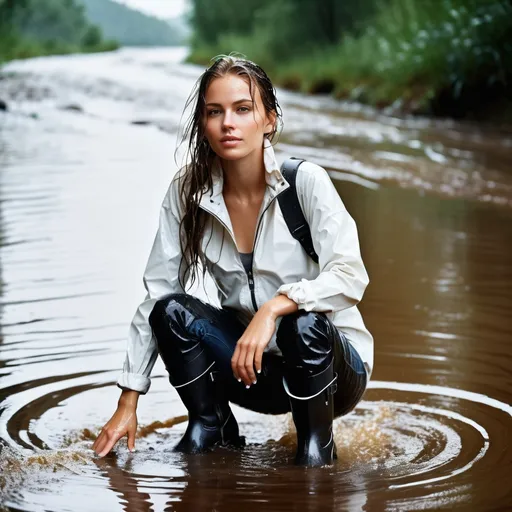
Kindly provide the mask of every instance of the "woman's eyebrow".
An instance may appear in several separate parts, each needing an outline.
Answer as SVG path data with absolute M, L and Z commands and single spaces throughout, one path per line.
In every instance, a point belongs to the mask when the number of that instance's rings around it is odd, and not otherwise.
M 252 100 L 250 99 L 239 99 L 241 100 L 234 101 L 232 104 L 234 105 L 246 102 L 248 102 L 252 103 Z M 206 106 L 222 106 L 221 104 L 217 103 L 207 103 Z

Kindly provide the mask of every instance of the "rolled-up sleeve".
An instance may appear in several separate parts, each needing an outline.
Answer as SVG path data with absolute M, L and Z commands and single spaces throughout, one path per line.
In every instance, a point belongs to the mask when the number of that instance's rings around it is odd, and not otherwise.
M 311 230 L 314 248 L 319 258 L 319 275 L 313 280 L 302 279 L 297 282 L 285 284 L 278 288 L 276 295 L 283 294 L 298 304 L 299 309 L 322 312 L 337 311 L 352 307 L 360 301 L 368 284 L 369 279 L 361 257 L 357 230 L 355 222 L 346 209 L 327 172 L 321 167 L 306 161 L 300 167 L 297 176 L 297 191 L 300 204 Z
M 145 299 L 137 308 L 129 329 L 126 355 L 122 373 L 117 382 L 118 387 L 137 391 L 144 394 L 150 389 L 150 374 L 154 366 L 158 354 L 156 342 L 149 324 L 149 316 L 156 301 L 163 296 L 170 293 L 184 292 L 179 280 L 183 281 L 183 268 L 179 269 L 182 255 L 179 238 L 179 217 L 177 201 L 177 180 L 173 180 L 166 194 L 160 210 L 158 229 L 153 244 L 143 276 L 143 281 L 147 294 Z

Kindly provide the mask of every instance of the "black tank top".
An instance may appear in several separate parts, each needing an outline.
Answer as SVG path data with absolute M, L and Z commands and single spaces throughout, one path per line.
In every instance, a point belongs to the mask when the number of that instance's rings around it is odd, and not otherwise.
M 247 274 L 252 268 L 253 256 L 253 252 L 247 253 L 245 253 L 239 252 L 240 257 L 243 265 Z

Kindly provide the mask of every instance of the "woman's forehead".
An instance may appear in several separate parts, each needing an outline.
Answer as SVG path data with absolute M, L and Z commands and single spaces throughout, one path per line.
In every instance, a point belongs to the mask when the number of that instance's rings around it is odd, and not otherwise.
M 211 81 L 206 91 L 205 97 L 206 103 L 229 104 L 237 102 L 243 99 L 252 101 L 251 90 L 248 80 L 243 77 L 232 75 L 227 75 L 227 76 L 216 78 Z M 261 101 L 258 87 L 252 87 L 255 102 Z

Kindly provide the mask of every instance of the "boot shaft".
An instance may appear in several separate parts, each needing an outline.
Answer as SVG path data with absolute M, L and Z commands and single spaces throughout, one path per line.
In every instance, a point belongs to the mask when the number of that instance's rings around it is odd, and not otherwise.
M 336 390 L 336 375 L 333 369 L 333 360 L 326 369 L 316 374 L 311 374 L 302 368 L 288 369 L 283 380 L 284 387 L 289 396 L 293 418 L 297 433 L 297 451 L 295 463 L 299 465 L 320 466 L 332 464 L 336 454 L 332 426 L 334 415 L 334 406 L 333 395 Z

